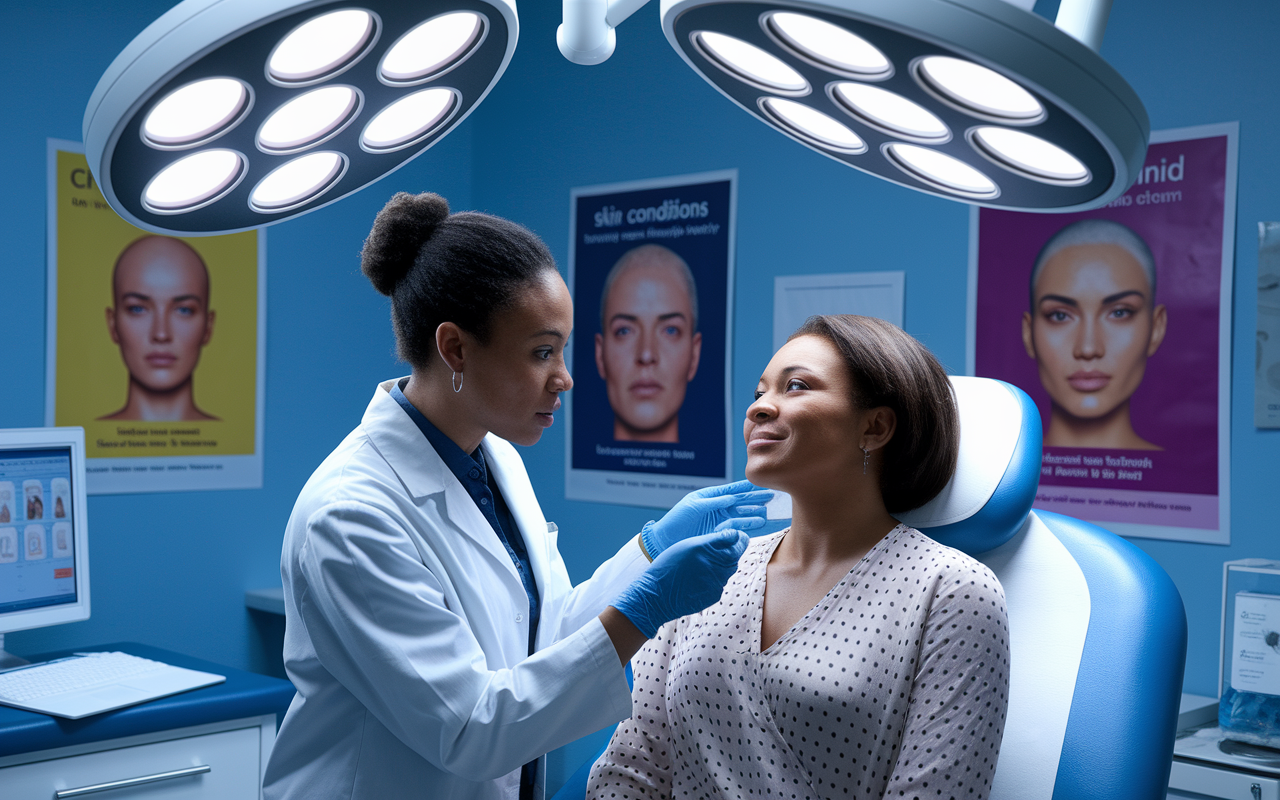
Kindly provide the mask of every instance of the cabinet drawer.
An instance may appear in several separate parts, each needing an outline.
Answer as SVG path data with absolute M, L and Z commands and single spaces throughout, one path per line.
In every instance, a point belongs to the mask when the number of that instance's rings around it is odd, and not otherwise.
M 0 769 L 0 795 L 7 800 L 53 800 L 55 792 L 153 776 L 207 765 L 210 771 L 79 795 L 89 800 L 241 800 L 255 800 L 259 797 L 260 755 L 260 727 L 251 727 L 196 736 L 192 736 L 29 763 Z
M 1228 768 L 1219 768 L 1175 760 L 1172 765 L 1169 785 L 1170 797 L 1203 796 L 1223 800 L 1280 800 L 1280 780 L 1237 772 Z

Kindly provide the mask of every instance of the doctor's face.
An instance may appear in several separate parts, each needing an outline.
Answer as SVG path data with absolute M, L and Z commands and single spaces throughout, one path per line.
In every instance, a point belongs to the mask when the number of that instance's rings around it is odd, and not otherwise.
M 1037 360 L 1040 379 L 1055 405 L 1074 417 L 1090 419 L 1106 416 L 1128 401 L 1143 379 L 1147 359 L 1157 351 L 1166 330 L 1165 308 L 1153 304 L 1152 292 L 1145 272 L 1135 257 L 1118 245 L 1096 244 L 1067 247 L 1046 262 L 1033 289 L 1033 309 L 1023 316 L 1023 342 L 1029 356 Z
M 620 425 L 614 427 L 624 438 L 649 438 L 645 434 L 660 433 L 665 429 L 676 434 L 675 422 L 685 397 L 688 382 L 695 377 L 700 356 L 701 334 L 693 331 L 693 308 L 681 267 L 668 261 L 652 260 L 630 267 L 615 279 L 604 306 L 604 330 L 596 336 L 595 354 L 598 372 L 606 384 L 606 395 Z M 677 441 L 675 434 L 658 440 Z
M 521 445 L 534 445 L 554 420 L 554 412 L 561 407 L 560 393 L 571 389 L 573 382 L 565 363 L 565 350 L 572 327 L 572 301 L 564 281 L 554 269 L 547 269 L 518 292 L 515 305 L 495 313 L 488 343 L 474 346 L 468 357 L 464 380 L 466 389 L 476 388 L 474 395 L 486 429 L 503 438 Z
M 127 248 L 116 265 L 113 282 L 114 306 L 105 311 L 111 339 L 118 345 L 132 381 L 151 391 L 162 392 L 173 390 L 189 380 L 199 360 L 201 349 L 211 338 L 215 314 L 208 309 L 209 289 L 208 274 L 199 256 L 185 242 L 165 237 L 153 236 L 139 240 Z

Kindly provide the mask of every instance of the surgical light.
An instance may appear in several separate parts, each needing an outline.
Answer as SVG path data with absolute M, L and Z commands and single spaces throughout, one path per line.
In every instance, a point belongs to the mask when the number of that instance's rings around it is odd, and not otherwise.
M 693 33 L 692 39 L 714 64 L 738 79 L 768 91 L 790 94 L 804 94 L 809 92 L 809 85 L 799 73 L 781 60 L 757 47 L 734 37 L 708 31 Z
M 258 137 L 258 147 L 269 153 L 289 153 L 312 145 L 339 131 L 343 125 L 351 119 L 359 105 L 359 95 L 354 88 L 347 86 L 326 86 L 302 94 L 288 101 L 271 114 L 261 127 Z
M 448 116 L 456 106 L 454 93 L 447 89 L 433 88 L 423 90 L 397 100 L 372 119 L 364 131 L 361 142 L 364 148 L 372 152 L 390 152 L 410 145 L 429 135 L 447 120 Z
M 991 157 L 994 162 L 1006 168 L 1021 172 L 1029 177 L 1048 183 L 1058 183 L 1064 185 L 1077 185 L 1088 181 L 1089 173 L 1083 163 L 1061 148 L 1049 142 L 1022 131 L 996 127 L 980 127 L 974 129 L 970 135 L 974 143 L 983 154 Z
M 764 111 L 775 118 L 778 124 L 800 138 L 825 149 L 854 154 L 866 152 L 867 144 L 844 124 L 810 107 L 790 100 L 768 97 L 761 100 Z
M 799 55 L 838 73 L 843 72 L 851 77 L 874 78 L 889 75 L 892 65 L 883 53 L 864 39 L 845 29 L 804 14 L 777 12 L 766 17 L 766 28 Z
M 950 131 L 938 117 L 919 104 L 894 93 L 873 85 L 849 82 L 834 83 L 831 90 L 838 103 L 863 122 L 884 132 L 913 141 L 940 142 L 950 138 Z
M 885 154 L 894 165 L 918 179 L 955 194 L 976 199 L 994 197 L 998 192 L 996 184 L 983 173 L 964 162 L 937 150 L 897 142 L 884 145 Z
M 147 209 L 154 214 L 176 214 L 195 210 L 219 199 L 237 185 L 244 174 L 244 160 L 240 154 L 227 149 L 208 149 L 178 159 L 161 170 L 146 186 L 143 193 L 143 201 Z
M 1068 212 L 1100 207 L 1122 194 L 1136 178 L 1144 160 L 1150 125 L 1145 109 L 1129 84 L 1097 53 L 1112 0 L 1061 0 L 1056 24 L 1033 13 L 1034 0 L 661 0 L 661 25 L 670 44 L 693 70 L 744 110 L 802 144 L 847 165 L 919 191 L 978 205 L 1027 211 Z M 563 54 L 577 63 L 594 64 L 607 58 L 616 45 L 615 28 L 647 0 L 563 0 L 564 20 L 556 36 Z
M 259 182 L 250 195 L 250 206 L 265 212 L 287 210 L 313 199 L 331 187 L 345 167 L 345 160 L 341 154 L 332 152 L 313 152 L 295 159 L 277 168 Z
M 149 144 L 161 148 L 178 148 L 195 146 L 223 132 L 237 121 L 248 106 L 249 94 L 245 85 L 236 80 L 225 78 L 212 78 L 194 82 L 172 92 L 155 105 L 143 123 L 143 134 Z
M 478 44 L 484 32 L 484 17 L 473 12 L 456 12 L 439 16 L 425 22 L 408 32 L 389 49 L 381 65 L 380 74 L 384 80 L 396 83 L 418 83 L 440 74 L 462 60 L 474 45 Z
M 969 61 L 943 56 L 931 56 L 919 60 L 915 66 L 922 85 L 934 91 L 941 99 L 949 101 L 961 110 L 980 117 L 988 117 L 998 121 L 1020 124 L 1034 123 L 1044 118 L 1046 111 L 1031 93 L 1014 82 L 992 70 Z
M 344 9 L 311 17 L 283 38 L 268 58 L 268 74 L 277 81 L 287 84 L 303 84 L 332 75 L 353 63 L 373 39 L 376 27 L 374 15 L 362 9 Z
M 184 0 L 141 32 L 104 73 L 85 110 L 84 141 L 90 167 L 109 204 L 128 221 L 150 231 L 194 235 L 227 233 L 275 223 L 327 205 L 386 175 L 427 150 L 461 122 L 489 92 L 509 63 L 519 32 L 513 0 Z

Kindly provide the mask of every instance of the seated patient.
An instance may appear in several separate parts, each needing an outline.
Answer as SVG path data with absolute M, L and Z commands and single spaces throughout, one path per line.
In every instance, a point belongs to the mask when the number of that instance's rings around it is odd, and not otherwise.
M 956 469 L 959 420 L 947 375 L 927 348 L 895 326 L 874 318 L 844 315 L 811 317 L 770 360 L 746 415 L 747 477 L 757 485 L 788 491 L 794 504 L 791 528 L 753 541 L 717 605 L 667 624 L 634 658 L 633 717 L 621 724 L 590 775 L 588 798 L 987 798 L 997 761 L 1007 704 L 1009 654 L 1004 594 L 994 574 L 974 559 L 898 522 L 893 515 L 920 506 L 940 492 Z

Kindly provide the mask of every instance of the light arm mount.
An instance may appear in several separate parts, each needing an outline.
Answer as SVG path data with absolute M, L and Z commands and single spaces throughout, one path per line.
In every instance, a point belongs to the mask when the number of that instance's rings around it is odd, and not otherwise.
M 613 54 L 616 44 L 615 28 L 646 4 L 649 0 L 563 0 L 563 21 L 557 30 L 557 43 L 561 53 L 571 62 L 581 65 L 594 65 L 604 62 Z
M 1091 48 L 1095 52 L 1099 51 L 1112 5 L 1112 0 L 1062 0 L 1055 22 L 1056 26 Z

